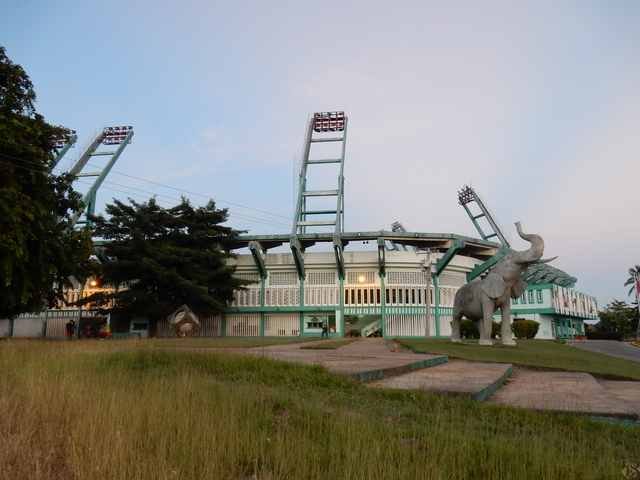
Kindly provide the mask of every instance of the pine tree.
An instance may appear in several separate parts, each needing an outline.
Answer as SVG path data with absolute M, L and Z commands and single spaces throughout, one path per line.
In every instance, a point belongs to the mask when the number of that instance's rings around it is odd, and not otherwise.
M 102 216 L 93 218 L 96 237 L 104 239 L 103 250 L 100 256 L 102 281 L 114 289 L 85 298 L 82 303 L 95 303 L 106 311 L 123 314 L 130 318 L 141 316 L 156 321 L 167 316 L 178 307 L 185 304 L 199 314 L 213 314 L 222 312 L 232 299 L 234 289 L 241 289 L 247 283 L 232 276 L 236 268 L 227 261 L 234 256 L 227 250 L 239 232 L 221 224 L 228 219 L 227 209 L 217 209 L 213 200 L 203 207 L 194 208 L 185 198 L 176 207 L 165 209 L 152 198 L 148 202 L 138 203 L 130 199 L 128 204 L 116 200 L 106 207 L 107 219 Z

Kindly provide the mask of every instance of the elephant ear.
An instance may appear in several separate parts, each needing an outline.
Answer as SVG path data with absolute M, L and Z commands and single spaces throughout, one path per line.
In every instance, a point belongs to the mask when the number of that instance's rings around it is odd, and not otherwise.
M 481 287 L 483 292 L 490 298 L 494 299 L 498 298 L 504 294 L 506 288 L 506 284 L 500 275 L 496 273 L 490 273 L 482 280 Z
M 520 278 L 519 278 L 513 286 L 511 292 L 511 298 L 515 299 L 521 296 L 524 292 L 527 286 L 527 283 Z

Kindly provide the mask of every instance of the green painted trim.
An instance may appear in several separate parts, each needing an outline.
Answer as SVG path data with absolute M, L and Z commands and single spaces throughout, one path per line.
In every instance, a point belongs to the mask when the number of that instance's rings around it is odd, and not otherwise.
M 263 278 L 261 275 L 260 290 L 259 295 L 260 307 L 264 310 L 265 302 L 265 296 L 266 274 Z M 263 337 L 265 336 L 265 326 L 266 316 L 263 310 L 260 313 L 260 336 Z
M 549 290 L 553 288 L 554 284 L 548 283 L 542 283 L 536 284 L 538 283 L 531 283 L 533 284 L 528 284 L 527 289 L 528 290 L 545 290 L 549 289 Z
M 300 295 L 299 293 L 300 301 L 300 309 L 304 308 L 304 272 L 303 276 L 299 278 L 299 283 L 300 283 L 299 287 Z M 302 336 L 304 328 L 304 316 L 303 311 L 300 311 L 299 316 L 299 335 Z
M 440 275 L 444 269 L 448 266 L 458 252 L 463 249 L 467 245 L 464 241 L 459 239 L 455 239 L 452 244 L 442 257 L 436 262 L 436 275 Z
M 379 276 L 381 284 L 381 303 L 380 307 L 381 315 L 381 326 L 382 334 L 383 338 L 386 337 L 386 293 L 385 278 L 385 274 L 384 269 L 379 271 Z
M 253 307 L 231 307 L 225 310 L 225 313 L 229 314 L 236 313 L 258 313 L 262 312 L 267 313 L 285 313 L 308 312 L 328 312 L 337 310 L 340 307 L 336 305 L 332 306 L 328 306 L 269 306 L 261 307 L 257 306 Z
M 339 304 L 338 308 L 340 313 L 340 328 L 341 336 L 344 337 L 345 335 L 345 328 L 344 309 L 345 311 L 344 304 L 344 277 L 339 275 Z
M 432 275 L 432 281 L 434 288 L 434 314 L 435 334 L 436 338 L 440 336 L 440 298 L 439 279 L 437 274 Z

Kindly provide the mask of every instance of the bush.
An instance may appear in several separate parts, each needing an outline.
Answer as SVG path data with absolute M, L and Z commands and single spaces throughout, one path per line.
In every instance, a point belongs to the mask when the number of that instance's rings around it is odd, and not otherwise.
M 476 322 L 466 319 L 461 321 L 460 325 L 461 337 L 468 339 L 478 339 L 480 335 L 479 336 L 479 331 Z
M 587 330 L 586 335 L 587 339 L 594 340 L 616 340 L 621 341 L 623 338 L 622 333 L 618 332 L 611 332 L 591 331 Z
M 539 327 L 539 323 L 535 321 L 531 320 L 520 319 L 514 321 L 512 325 L 512 330 L 517 339 L 533 339 L 536 335 L 538 331 Z
M 492 323 L 492 327 L 491 338 L 495 339 L 500 337 L 501 331 L 501 322 L 497 322 L 493 321 Z
M 460 330 L 461 328 L 461 337 L 468 339 L 478 339 L 480 336 L 478 327 L 478 323 L 464 318 L 461 322 Z M 491 338 L 498 338 L 500 334 L 501 323 L 493 321 L 492 326 Z

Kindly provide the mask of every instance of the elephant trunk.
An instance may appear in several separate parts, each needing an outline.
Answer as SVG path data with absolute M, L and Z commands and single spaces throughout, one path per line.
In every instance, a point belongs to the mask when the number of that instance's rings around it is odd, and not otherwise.
M 522 230 L 520 222 L 515 223 L 518 234 L 521 238 L 531 243 L 531 247 L 527 250 L 514 253 L 514 261 L 521 264 L 526 263 L 532 263 L 542 258 L 544 247 L 544 241 L 539 235 L 533 234 L 525 234 Z

